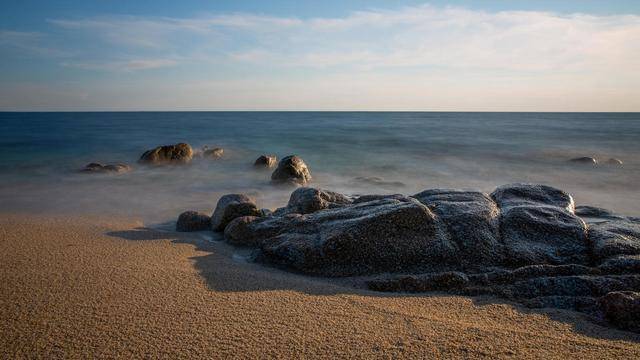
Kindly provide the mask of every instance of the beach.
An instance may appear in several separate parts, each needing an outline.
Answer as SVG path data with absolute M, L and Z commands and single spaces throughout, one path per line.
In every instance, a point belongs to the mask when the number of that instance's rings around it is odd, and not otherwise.
M 212 242 L 204 233 L 177 233 L 147 229 L 141 220 L 133 218 L 3 213 L 0 222 L 0 277 L 0 358 L 168 357 L 177 358 L 287 358 L 314 357 L 362 358 L 489 357 L 548 358 L 634 358 L 640 356 L 640 336 L 601 325 L 581 313 L 554 309 L 532 310 L 493 297 L 465 297 L 434 293 L 414 295 L 380 293 L 359 289 L 334 281 L 294 274 L 242 261 L 233 248 L 221 242 Z

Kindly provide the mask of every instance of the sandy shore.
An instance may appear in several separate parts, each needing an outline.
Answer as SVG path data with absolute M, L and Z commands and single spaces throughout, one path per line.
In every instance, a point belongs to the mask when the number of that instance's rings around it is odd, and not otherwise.
M 126 357 L 241 358 L 272 357 L 291 358 L 336 356 L 342 358 L 447 357 L 640 358 L 640 336 L 596 325 L 581 314 L 556 310 L 532 311 L 492 298 L 472 298 L 442 295 L 419 296 L 387 295 L 364 291 L 242 262 L 226 244 L 206 242 L 201 235 L 168 233 L 144 229 L 135 221 L 69 217 L 63 218 L 2 214 L 0 222 L 0 357 Z

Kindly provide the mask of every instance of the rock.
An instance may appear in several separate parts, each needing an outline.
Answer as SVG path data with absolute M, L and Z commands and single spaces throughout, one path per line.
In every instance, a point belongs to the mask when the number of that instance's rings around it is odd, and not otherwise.
M 427 265 L 433 262 L 444 262 L 450 260 L 455 253 L 454 247 L 449 241 L 435 215 L 425 206 L 410 198 L 399 199 L 385 199 L 319 211 L 306 215 L 292 216 L 286 222 L 278 218 L 259 219 L 249 225 L 272 236 L 261 241 L 261 253 L 257 260 L 287 267 L 305 273 L 329 276 L 346 276 L 384 272 L 394 272 Z M 265 227 L 263 223 L 271 225 Z
M 351 204 L 352 200 L 346 196 L 341 194 L 325 190 L 307 187 L 297 188 L 291 195 L 287 207 L 287 211 L 295 213 L 304 214 L 312 213 L 320 210 L 339 207 Z
M 583 218 L 598 219 L 624 219 L 624 217 L 617 215 L 611 211 L 606 209 L 592 206 L 577 206 L 575 209 L 575 214 Z
M 640 223 L 624 219 L 614 219 L 602 222 L 591 224 L 589 228 L 589 238 L 592 248 L 592 253 L 595 259 L 600 260 L 619 255 L 640 255 Z
M 236 218 L 243 216 L 261 216 L 261 214 L 253 200 L 247 196 L 242 194 L 229 194 L 221 197 L 218 202 L 216 207 L 211 217 L 211 229 L 215 231 L 223 231 L 227 224 Z
M 263 209 L 260 209 L 261 216 L 264 217 L 271 216 L 273 213 L 273 211 L 269 209 L 265 208 L 261 208 Z
M 180 214 L 177 221 L 176 226 L 176 231 L 183 232 L 202 231 L 210 229 L 210 223 L 211 219 L 208 215 L 193 211 L 187 211 Z
M 597 165 L 598 163 L 596 159 L 592 157 L 577 157 L 579 158 L 574 158 L 569 160 L 569 162 L 575 163 L 578 164 L 593 165 Z
M 499 236 L 499 211 L 494 201 L 486 194 L 474 191 L 446 190 L 436 189 L 424 191 L 413 196 L 437 214 L 444 222 L 452 239 L 458 248 L 460 261 L 468 265 L 480 265 L 487 266 L 501 263 L 503 259 L 503 251 Z
M 277 161 L 277 159 L 275 155 L 270 155 L 264 154 L 257 158 L 254 163 L 254 166 L 259 167 L 263 167 L 270 168 L 276 165 Z
M 584 264 L 588 262 L 587 234 L 587 226 L 583 220 L 563 208 L 552 206 L 534 206 L 526 205 L 512 206 L 501 210 L 500 225 L 505 252 L 505 263 L 510 266 L 517 266 L 541 264 L 562 264 L 567 263 Z
M 193 157 L 193 151 L 190 145 L 185 143 L 178 143 L 180 144 L 159 146 L 143 153 L 139 160 L 140 163 L 156 165 L 175 164 L 185 164 L 190 162 Z
M 211 159 L 218 159 L 222 157 L 224 153 L 224 149 L 222 148 L 217 147 L 212 149 L 209 149 L 206 145 L 203 149 L 202 153 L 202 157 L 204 158 Z
M 393 194 L 389 195 L 362 195 L 357 197 L 353 200 L 353 204 L 358 204 L 360 203 L 372 201 L 384 199 L 394 199 L 401 200 L 405 198 L 405 196 L 401 194 Z
M 379 177 L 373 176 L 369 176 L 371 177 L 356 177 L 354 180 L 357 182 L 375 186 L 384 187 L 392 187 L 394 188 L 401 187 L 405 186 L 405 184 L 401 182 L 397 181 L 386 181 L 383 179 Z
M 445 290 L 449 290 L 464 287 L 469 283 L 469 278 L 464 273 L 456 272 L 439 273 L 413 276 L 403 276 L 391 279 L 380 279 L 367 281 L 367 286 L 372 290 L 386 292 L 423 292 Z
M 531 205 L 535 206 L 548 205 L 562 208 L 571 213 L 575 211 L 575 204 L 573 199 L 570 195 L 563 191 L 546 185 L 517 183 L 500 186 L 490 195 L 502 210 L 512 206 Z
M 300 157 L 293 155 L 281 159 L 276 169 L 272 174 L 271 178 L 274 183 L 286 183 L 304 185 L 311 181 L 311 175 L 304 161 Z
M 622 160 L 615 158 L 611 158 L 606 161 L 607 166 L 608 165 L 615 166 L 622 166 L 623 164 Z
M 254 230 L 249 227 L 248 225 L 259 218 L 255 216 L 241 216 L 231 221 L 224 229 L 224 236 L 226 241 L 232 245 L 241 246 L 258 246 L 257 240 L 254 234 Z
M 597 267 L 602 270 L 602 272 L 606 273 L 615 274 L 629 274 L 640 273 L 640 255 L 621 255 L 608 258 Z
M 114 164 L 109 164 L 105 165 L 98 163 L 90 163 L 80 170 L 81 172 L 88 173 L 124 173 L 129 172 L 133 169 L 129 165 L 120 163 Z
M 622 329 L 631 331 L 640 332 L 640 293 L 628 291 L 621 291 L 617 292 L 611 292 L 599 299 L 599 302 L 603 312 L 605 319 L 615 326 Z

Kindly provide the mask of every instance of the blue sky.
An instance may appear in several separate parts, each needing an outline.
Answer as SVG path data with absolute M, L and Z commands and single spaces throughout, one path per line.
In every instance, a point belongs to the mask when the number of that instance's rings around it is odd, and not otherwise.
M 0 18 L 0 110 L 475 110 L 518 111 L 640 111 L 640 1 L 335 1 L 34 1 L 26 0 L 4 3 Z

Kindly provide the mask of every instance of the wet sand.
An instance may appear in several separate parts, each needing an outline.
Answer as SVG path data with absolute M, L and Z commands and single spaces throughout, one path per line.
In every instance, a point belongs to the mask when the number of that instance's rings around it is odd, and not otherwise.
M 640 336 L 598 325 L 581 314 L 559 310 L 530 310 L 490 297 L 471 298 L 439 294 L 423 295 L 380 294 L 243 262 L 228 245 L 206 241 L 202 235 L 163 232 L 142 228 L 142 223 L 125 219 L 36 216 L 0 213 L 0 358 L 116 357 L 227 358 L 305 358 L 326 357 L 348 358 L 503 357 L 534 358 L 640 358 Z

